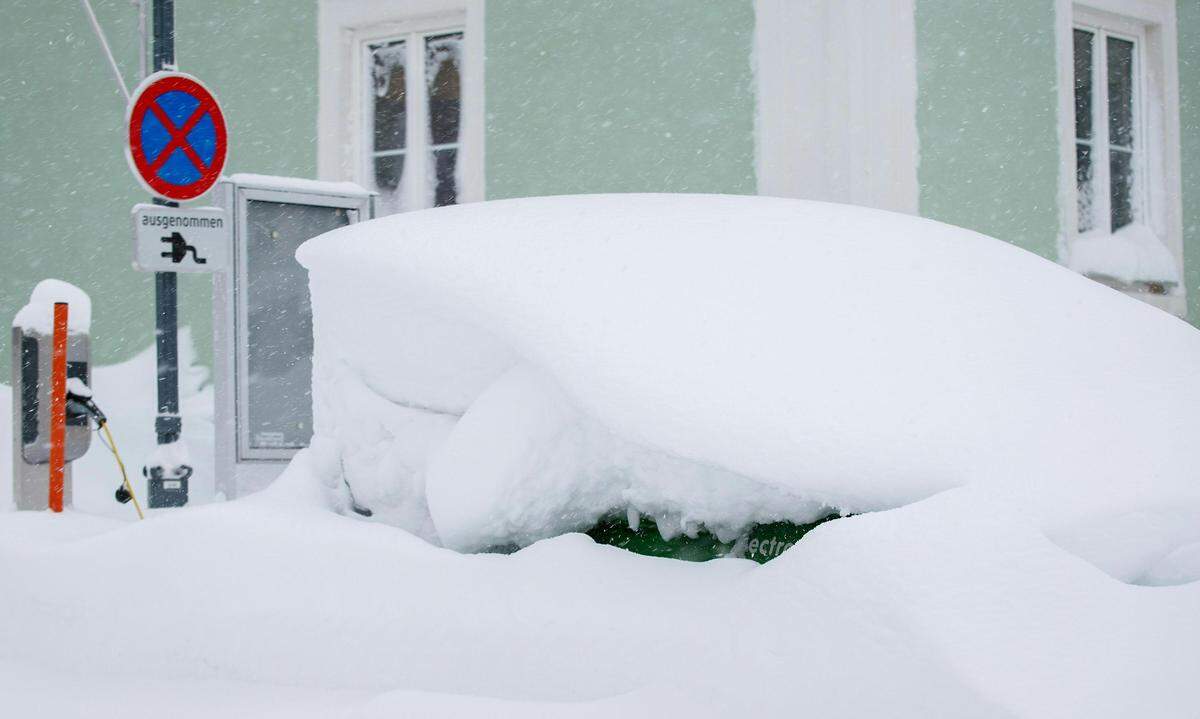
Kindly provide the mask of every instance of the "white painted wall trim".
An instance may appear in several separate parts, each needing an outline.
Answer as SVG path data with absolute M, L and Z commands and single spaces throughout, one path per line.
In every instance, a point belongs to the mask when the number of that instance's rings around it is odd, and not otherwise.
M 917 96 L 914 0 L 879 2 L 872 0 L 757 0 L 754 61 L 757 90 L 756 161 L 759 194 L 842 202 L 916 214 L 918 209 L 916 101 Z
M 360 43 L 366 38 L 380 38 L 403 33 L 459 27 L 464 29 L 464 57 L 460 163 L 462 182 L 459 192 L 460 203 L 485 200 L 484 153 L 485 132 L 484 63 L 485 0 L 320 0 L 318 11 L 319 93 L 318 118 L 318 178 L 324 180 L 351 180 L 368 187 L 372 184 L 364 174 L 361 106 L 362 86 Z

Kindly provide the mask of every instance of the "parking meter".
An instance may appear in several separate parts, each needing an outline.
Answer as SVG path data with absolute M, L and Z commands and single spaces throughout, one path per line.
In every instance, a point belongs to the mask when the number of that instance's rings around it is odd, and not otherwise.
M 53 349 L 53 333 L 48 324 L 38 320 L 40 314 L 52 312 L 52 303 L 39 302 L 36 289 L 31 302 L 18 315 L 11 330 L 12 372 L 12 389 L 13 500 L 18 510 L 43 510 L 49 507 L 50 470 L 51 376 Z M 76 403 L 66 403 L 64 455 L 66 462 L 63 491 L 64 504 L 70 504 L 72 489 L 70 462 L 87 453 L 92 435 L 87 412 Z M 75 378 L 90 386 L 90 341 L 87 332 L 75 327 L 67 332 L 67 379 Z

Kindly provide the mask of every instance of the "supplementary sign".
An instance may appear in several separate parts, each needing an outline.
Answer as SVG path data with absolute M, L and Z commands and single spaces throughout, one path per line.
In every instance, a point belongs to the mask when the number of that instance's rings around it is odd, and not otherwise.
M 227 213 L 219 208 L 176 208 L 140 203 L 133 208 L 134 265 L 138 270 L 160 272 L 209 272 L 225 270 L 229 265 L 232 238 Z
M 148 77 L 137 89 L 132 97 L 127 115 L 127 158 L 131 168 L 143 187 L 152 194 L 166 199 L 180 201 L 191 200 L 207 192 L 217 180 L 225 164 L 227 145 L 226 125 L 219 105 L 205 86 L 193 77 L 178 72 L 159 72 Z

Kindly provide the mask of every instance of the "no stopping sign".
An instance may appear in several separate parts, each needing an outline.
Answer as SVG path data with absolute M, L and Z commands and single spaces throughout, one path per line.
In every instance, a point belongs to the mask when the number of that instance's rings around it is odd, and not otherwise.
M 128 108 L 126 154 L 131 168 L 142 186 L 151 194 L 170 200 L 184 201 L 193 199 L 207 192 L 219 178 L 225 163 L 227 148 L 227 135 L 225 121 L 217 101 L 208 89 L 193 76 L 177 72 L 159 72 L 147 78 L 135 91 Z

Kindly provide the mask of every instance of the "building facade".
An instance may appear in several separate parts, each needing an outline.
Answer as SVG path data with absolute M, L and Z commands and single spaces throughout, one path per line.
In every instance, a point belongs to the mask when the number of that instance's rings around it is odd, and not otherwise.
M 178 66 L 215 89 L 231 127 L 229 171 L 356 181 L 380 192 L 380 209 L 395 212 L 451 203 L 536 195 L 602 192 L 755 193 L 845 202 L 916 214 L 978 230 L 1057 261 L 1195 323 L 1200 321 L 1200 0 L 663 0 L 176 0 Z M 99 362 L 116 362 L 152 344 L 153 279 L 130 268 L 128 212 L 143 196 L 126 168 L 122 145 L 124 105 L 78 4 L 7 0 L 0 30 L 0 208 L 10 220 L 1 239 L 0 308 L 12 315 L 42 277 L 63 278 L 89 291 L 95 303 L 94 348 Z M 93 0 L 128 82 L 140 72 L 136 9 L 126 0 Z M 203 364 L 211 354 L 211 281 L 181 277 L 181 322 L 192 327 Z

